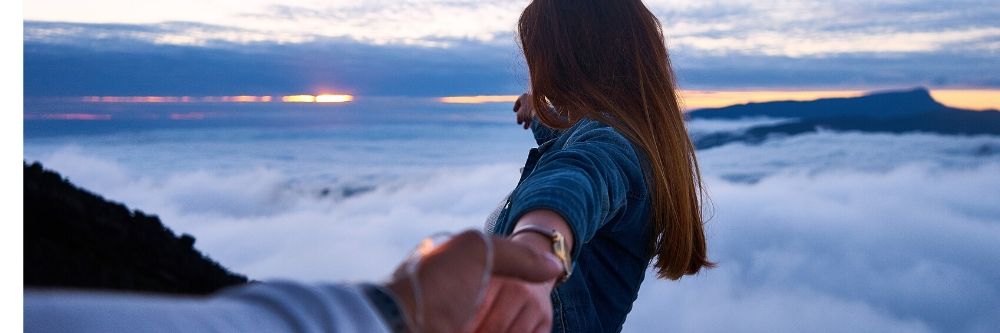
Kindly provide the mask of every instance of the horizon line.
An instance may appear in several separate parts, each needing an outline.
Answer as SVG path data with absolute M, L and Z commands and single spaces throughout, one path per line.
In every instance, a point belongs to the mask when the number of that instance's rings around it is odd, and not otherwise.
M 925 89 L 929 92 L 933 99 L 946 106 L 976 111 L 1000 110 L 1000 88 L 942 88 L 938 89 L 919 87 L 894 89 L 708 89 L 679 89 L 678 98 L 682 109 L 686 111 L 708 108 L 714 108 L 753 103 L 788 101 L 811 101 L 829 98 L 854 98 L 874 93 L 897 92 Z M 256 103 L 297 103 L 338 104 L 351 103 L 361 99 L 396 98 L 411 98 L 415 100 L 427 100 L 445 104 L 481 104 L 514 103 L 520 95 L 487 94 L 434 97 L 381 96 L 377 95 L 370 96 L 346 94 L 321 94 L 201 96 L 99 96 L 24 96 L 28 98 L 61 98 L 87 103 L 231 103 L 249 104 Z
M 708 108 L 714 108 L 753 103 L 777 102 L 786 101 L 811 101 L 830 98 L 854 98 L 876 93 L 911 91 L 918 89 L 923 89 L 929 92 L 933 99 L 946 106 L 974 111 L 1000 111 L 1000 88 L 974 88 L 968 89 L 956 88 L 934 89 L 918 87 L 903 89 L 836 89 L 826 90 L 820 89 L 798 90 L 761 89 L 733 90 L 714 90 L 680 89 L 678 98 L 682 109 L 686 111 Z M 450 96 L 438 98 L 440 102 L 448 104 L 465 104 L 514 103 L 520 95 L 473 95 L 471 96 Z

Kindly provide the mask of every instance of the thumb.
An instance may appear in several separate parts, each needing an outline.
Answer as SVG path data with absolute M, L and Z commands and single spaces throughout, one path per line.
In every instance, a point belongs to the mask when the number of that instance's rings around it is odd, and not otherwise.
M 493 237 L 494 253 L 493 274 L 524 280 L 530 282 L 544 282 L 553 280 L 563 273 L 563 265 L 555 255 L 550 253 L 540 253 L 524 245 L 503 238 Z

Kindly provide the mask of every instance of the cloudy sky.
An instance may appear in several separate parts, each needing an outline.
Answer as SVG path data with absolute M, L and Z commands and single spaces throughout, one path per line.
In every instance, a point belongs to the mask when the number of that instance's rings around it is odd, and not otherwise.
M 146 2 L 119 0 L 26 0 L 24 12 L 25 112 L 47 113 L 137 110 L 190 116 L 207 112 L 202 105 L 68 105 L 38 101 L 51 97 L 108 96 L 210 96 L 344 93 L 359 96 L 359 101 L 322 112 L 322 127 L 266 129 L 216 128 L 169 131 L 131 131 L 83 136 L 25 136 L 25 161 L 39 160 L 90 190 L 162 217 L 174 230 L 196 234 L 199 248 L 233 269 L 261 279 L 378 279 L 392 269 L 372 262 L 397 262 L 422 235 L 476 226 L 516 182 L 519 163 L 534 141 L 510 123 L 509 108 L 434 105 L 412 103 L 412 98 L 470 95 L 514 95 L 525 90 L 526 75 L 514 37 L 515 21 L 527 1 L 185 0 Z M 718 268 L 679 283 L 646 283 L 625 331 L 745 332 L 993 332 L 1000 319 L 999 208 L 990 198 L 1000 197 L 1000 141 L 995 137 L 956 137 L 822 132 L 767 141 L 758 145 L 733 144 L 698 152 L 716 208 L 708 229 Z M 995 0 L 826 0 L 646 0 L 662 21 L 682 89 L 725 94 L 727 103 L 738 102 L 746 92 L 772 99 L 815 96 L 814 91 L 852 92 L 925 86 L 934 90 L 982 88 L 997 106 L 1000 87 L 1000 3 Z M 212 107 L 257 116 L 269 123 L 301 113 L 313 117 L 317 109 L 267 105 Z M 77 123 L 25 121 L 25 128 L 59 132 Z M 694 130 L 735 130 L 748 124 L 694 122 Z M 315 194 L 361 189 L 360 195 L 332 200 Z M 367 116 L 365 126 L 344 126 Z M 366 256 L 347 256 L 363 247 Z M 755 174 L 757 181 L 735 181 Z
M 249 0 L 245 1 L 193 0 L 142 2 L 119 0 L 74 1 L 66 0 L 30 0 L 25 2 L 25 89 L 28 96 L 191 94 L 195 95 L 306 92 L 332 90 L 379 96 L 438 96 L 472 94 L 515 94 L 524 89 L 524 70 L 513 36 L 516 19 L 527 1 L 443 1 L 433 0 L 371 1 Z M 690 89 L 868 89 L 925 86 L 936 88 L 998 88 L 1000 79 L 1000 4 L 990 0 L 913 1 L 810 0 L 788 1 L 711 0 L 707 1 L 654 0 L 646 2 L 663 22 L 682 87 Z

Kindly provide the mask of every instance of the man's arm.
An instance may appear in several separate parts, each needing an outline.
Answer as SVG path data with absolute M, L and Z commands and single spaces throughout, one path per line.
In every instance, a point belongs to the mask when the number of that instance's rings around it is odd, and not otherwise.
M 24 326 L 26 332 L 304 332 L 388 332 L 387 328 L 356 285 L 309 286 L 301 284 L 283 282 L 279 283 L 262 283 L 229 289 L 209 298 L 181 297 L 141 294 L 52 291 L 24 291 Z
M 175 297 L 160 295 L 94 292 L 40 291 L 26 290 L 24 296 L 24 325 L 26 332 L 290 332 L 390 332 L 357 285 L 348 284 L 313 286 L 288 282 L 275 283 L 263 283 L 228 289 L 210 297 Z
M 27 332 L 367 332 L 389 332 L 389 327 L 374 306 L 377 301 L 365 295 L 364 286 L 352 284 L 310 285 L 288 282 L 254 284 L 228 289 L 208 297 L 174 297 L 166 295 L 27 290 L 24 295 L 24 327 Z M 553 280 L 560 272 L 560 264 L 553 256 L 538 252 L 510 240 L 488 237 L 472 230 L 457 235 L 419 258 L 419 266 L 414 275 L 398 274 L 381 287 L 404 315 L 411 331 L 432 332 L 458 332 L 471 321 L 479 305 L 484 273 L 493 278 L 505 277 L 510 280 L 537 282 Z

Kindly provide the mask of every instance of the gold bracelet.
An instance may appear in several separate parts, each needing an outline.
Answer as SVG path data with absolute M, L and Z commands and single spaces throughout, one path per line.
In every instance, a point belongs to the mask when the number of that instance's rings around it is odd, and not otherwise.
M 570 255 L 566 245 L 565 237 L 561 233 L 556 230 L 535 225 L 526 225 L 522 226 L 518 226 L 511 234 L 510 237 L 512 238 L 518 234 L 524 232 L 533 232 L 544 236 L 552 241 L 552 252 L 560 259 L 563 264 L 564 272 L 558 281 L 558 283 L 562 283 L 568 280 L 572 272 L 572 263 Z

